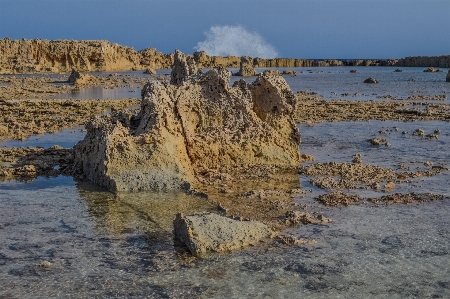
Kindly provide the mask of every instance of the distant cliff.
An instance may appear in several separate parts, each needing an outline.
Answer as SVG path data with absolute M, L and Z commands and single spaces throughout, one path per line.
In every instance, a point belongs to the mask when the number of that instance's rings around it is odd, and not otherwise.
M 4 37 L 0 42 L 0 73 L 10 73 L 69 72 L 73 69 L 86 72 L 93 71 L 109 71 L 155 69 L 166 69 L 171 68 L 174 60 L 174 54 L 164 54 L 151 47 L 137 52 L 131 47 L 120 45 L 103 40 L 84 40 L 80 41 L 70 40 L 42 40 L 38 39 L 30 40 L 25 39 L 13 40 Z M 265 59 L 259 58 L 249 58 L 255 68 L 278 67 L 306 67 L 329 66 L 405 66 L 438 67 L 446 68 L 450 67 L 450 56 L 442 56 L 438 57 L 409 57 L 398 60 L 336 60 L 332 59 L 326 60 L 315 60 L 284 58 Z M 201 68 L 209 68 L 215 66 L 223 66 L 229 68 L 239 68 L 241 58 L 234 56 L 208 56 L 205 52 L 199 51 L 191 55 Z
M 398 66 L 411 67 L 431 67 L 450 68 L 450 55 L 445 55 L 447 56 L 420 56 L 408 57 L 400 59 L 397 64 Z
M 99 71 L 131 69 L 139 65 L 140 57 L 134 49 L 105 41 L 88 41 L 58 40 L 54 41 L 34 39 L 35 40 L 12 40 L 5 38 L 0 40 L 0 72 L 14 72 L 18 73 L 41 72 L 69 72 L 73 68 L 82 71 Z

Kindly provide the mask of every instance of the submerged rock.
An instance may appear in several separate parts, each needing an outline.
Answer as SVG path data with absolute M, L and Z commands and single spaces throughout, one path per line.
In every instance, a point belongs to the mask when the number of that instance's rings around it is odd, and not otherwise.
M 203 254 L 209 251 L 216 252 L 221 252 L 234 250 L 259 243 L 263 239 L 272 236 L 273 232 L 269 227 L 264 224 L 257 221 L 243 221 L 235 220 L 222 216 L 216 214 L 208 213 L 197 214 L 188 216 L 184 216 L 179 213 L 174 221 L 174 232 L 175 238 L 188 248 L 191 253 L 196 256 Z
M 376 79 L 371 77 L 372 78 L 367 78 L 364 82 L 364 83 L 368 83 L 377 84 L 378 82 Z
M 285 70 L 281 73 L 285 75 L 289 75 L 296 76 L 298 74 L 297 71 L 291 70 Z
M 86 178 L 106 187 L 112 191 L 135 191 L 140 190 L 189 188 L 191 184 L 196 182 L 195 174 L 205 169 L 214 169 L 224 167 L 247 167 L 258 165 L 285 167 L 296 167 L 299 163 L 299 134 L 292 116 L 295 96 L 279 73 L 265 72 L 258 76 L 254 83 L 248 85 L 242 80 L 230 88 L 229 83 L 231 73 L 223 67 L 213 68 L 203 75 L 178 51 L 175 56 L 176 60 L 172 73 L 172 84 L 155 80 L 146 84 L 142 90 L 142 98 L 140 114 L 134 116 L 117 113 L 97 118 L 86 125 L 87 133 L 84 140 L 79 142 L 74 148 L 76 168 Z
M 423 71 L 424 72 L 432 72 L 430 73 L 439 72 L 443 72 L 443 71 L 439 69 L 435 69 L 432 67 L 430 67 Z

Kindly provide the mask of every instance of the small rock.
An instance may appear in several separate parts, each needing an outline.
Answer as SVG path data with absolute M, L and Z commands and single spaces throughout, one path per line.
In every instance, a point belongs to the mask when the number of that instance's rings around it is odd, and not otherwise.
M 249 245 L 255 245 L 263 239 L 273 235 L 273 231 L 266 225 L 257 221 L 239 221 L 215 214 L 209 213 L 203 213 L 187 216 L 178 213 L 174 221 L 174 232 L 175 238 L 185 245 L 194 256 L 203 254 L 209 251 L 220 252 L 239 249 Z
M 425 134 L 424 130 L 420 129 L 416 129 L 413 133 L 414 136 L 424 136 Z
M 43 261 L 40 263 L 36 265 L 39 267 L 41 267 L 46 269 L 50 269 L 52 267 L 52 263 L 51 263 L 48 261 Z
M 398 69 L 394 70 L 394 72 L 402 72 L 402 70 L 401 69 Z
M 377 190 L 380 189 L 380 184 L 376 182 L 374 183 L 370 186 L 373 190 Z
M 395 183 L 391 182 L 389 182 L 384 186 L 385 188 L 386 189 L 391 190 L 395 188 Z
M 285 70 L 281 73 L 285 75 L 289 75 L 296 76 L 297 74 L 297 72 L 293 70 Z
M 300 162 L 305 162 L 314 161 L 315 159 L 312 155 L 302 154 L 301 157 Z
M 276 236 L 277 240 L 284 244 L 289 245 L 315 245 L 317 242 L 315 240 L 311 240 L 300 238 L 298 238 L 290 234 L 284 233 L 286 234 L 281 234 Z
M 368 79 L 364 80 L 364 84 L 365 83 L 377 84 L 378 82 L 376 79 L 371 77 L 372 78 L 366 78 Z
M 350 73 L 357 73 L 357 70 L 356 69 L 352 69 L 351 71 L 350 69 Z
M 356 164 L 361 164 L 362 162 L 362 158 L 361 154 L 358 153 L 352 156 L 353 159 L 352 162 Z
M 57 145 L 54 145 L 49 148 L 55 150 L 60 150 L 65 149 L 61 146 Z
M 374 138 L 366 140 L 371 143 L 373 145 L 380 145 L 387 142 L 386 141 L 385 139 L 377 138 Z
M 148 68 L 142 73 L 146 74 L 155 75 L 156 73 L 156 71 L 155 70 L 151 68 Z

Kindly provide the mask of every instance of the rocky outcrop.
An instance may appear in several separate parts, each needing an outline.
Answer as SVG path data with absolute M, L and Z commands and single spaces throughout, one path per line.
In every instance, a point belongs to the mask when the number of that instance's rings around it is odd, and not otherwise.
M 68 83 L 76 85 L 82 85 L 89 84 L 89 83 L 94 77 L 90 75 L 86 74 L 83 74 L 75 70 L 72 70 L 72 72 L 67 81 Z
M 256 75 L 256 71 L 253 65 L 253 60 L 252 58 L 247 56 L 242 56 L 244 57 L 241 57 L 240 65 L 240 69 L 239 70 L 235 75 L 240 76 L 245 76 L 247 77 Z
M 156 75 L 154 74 L 156 74 L 156 70 L 155 70 L 151 68 L 147 68 L 144 72 L 144 74 Z
M 364 80 L 364 83 L 377 84 L 378 82 L 375 78 L 369 77 L 371 78 L 368 78 Z
M 153 81 L 146 84 L 142 91 L 141 111 L 137 116 L 126 115 L 118 113 L 96 119 L 88 124 L 86 138 L 75 146 L 75 160 L 77 167 L 84 177 L 108 188 L 113 191 L 131 191 L 151 189 L 164 189 L 187 188 L 196 181 L 195 176 L 204 169 L 215 169 L 225 167 L 248 167 L 259 165 L 286 167 L 297 167 L 299 163 L 299 135 L 292 116 L 295 96 L 278 72 L 265 72 L 257 77 L 255 83 L 249 84 L 242 80 L 238 81 L 233 87 L 229 86 L 231 73 L 223 67 L 214 68 L 205 73 L 196 73 L 195 68 L 187 62 L 183 54 L 180 52 L 175 56 L 177 60 L 173 69 L 172 83 Z M 188 75 L 183 78 L 180 74 Z
M 251 245 L 255 245 L 265 238 L 272 236 L 273 232 L 269 227 L 262 223 L 255 221 L 243 221 L 235 220 L 215 214 L 209 213 L 190 215 L 185 217 L 181 214 L 177 214 L 174 224 L 174 234 L 176 239 L 188 248 L 191 253 L 196 256 L 204 254 L 208 252 L 221 252 L 239 249 Z
M 439 69 L 435 69 L 432 67 L 430 67 L 423 71 L 424 72 L 434 73 L 437 72 L 443 72 L 443 71 Z
M 139 66 L 139 56 L 136 51 L 132 48 L 111 43 L 103 40 L 89 41 L 59 40 L 53 41 L 36 39 L 32 40 L 20 39 L 22 40 L 12 40 L 5 38 L 0 40 L 0 72 L 30 73 L 33 72 L 68 72 L 74 69 L 80 71 L 98 71 L 121 70 L 129 70 Z
M 291 70 L 285 70 L 281 73 L 285 75 L 289 75 L 296 76 L 298 74 L 297 71 Z
M 199 74 L 199 70 L 195 61 L 193 57 L 185 55 L 176 48 L 175 53 L 174 64 L 172 68 L 170 84 L 180 85 L 184 79 L 195 74 Z
M 174 59 L 174 53 L 168 54 L 164 54 L 158 51 L 154 48 L 147 48 L 137 52 L 139 59 L 139 65 L 135 66 L 138 68 L 145 69 L 149 68 L 154 69 L 169 69 L 173 65 Z
M 446 77 L 446 82 L 450 82 L 450 70 L 449 70 Z
M 444 56 L 416 56 L 403 58 L 399 60 L 396 64 L 397 66 L 412 67 L 433 67 L 446 68 L 450 68 L 450 55 L 446 55 Z
M 11 40 L 3 37 L 0 41 L 0 73 L 7 73 L 68 72 L 73 69 L 84 72 L 91 71 L 102 71 L 160 69 L 166 69 L 171 68 L 175 60 L 175 53 L 164 54 L 153 48 L 149 48 L 137 51 L 130 47 L 123 46 L 102 40 L 81 41 L 71 40 L 42 40 L 38 39 L 30 40 L 25 39 L 19 40 Z M 330 66 L 428 66 L 449 67 L 447 55 L 437 59 L 427 58 L 416 60 L 407 58 L 402 60 L 337 60 L 333 59 L 323 60 L 316 60 L 285 58 L 264 59 L 260 58 L 247 58 L 249 67 L 257 68 L 280 67 L 307 67 Z M 239 68 L 242 60 L 240 57 L 232 56 L 209 56 L 203 51 L 199 51 L 191 55 L 186 55 L 194 60 L 198 68 L 210 68 L 220 66 L 228 68 Z

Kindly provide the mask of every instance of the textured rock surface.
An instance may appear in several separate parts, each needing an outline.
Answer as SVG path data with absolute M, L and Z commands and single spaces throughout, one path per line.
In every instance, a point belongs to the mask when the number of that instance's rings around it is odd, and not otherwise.
M 210 70 L 204 74 L 200 74 L 192 67 L 187 68 L 183 54 L 179 52 L 173 72 L 178 75 L 172 77 L 174 85 L 166 82 L 152 81 L 143 88 L 140 115 L 134 116 L 117 114 L 96 119 L 87 125 L 87 134 L 84 140 L 75 146 L 75 162 L 85 177 L 114 191 L 131 191 L 149 189 L 171 189 L 185 187 L 196 182 L 195 173 L 208 169 L 214 169 L 222 167 L 248 167 L 259 165 L 286 167 L 297 167 L 299 163 L 299 152 L 298 148 L 300 137 L 292 117 L 294 95 L 278 72 L 266 72 L 260 75 L 254 83 L 247 85 L 242 79 L 233 87 L 229 87 L 231 72 L 221 67 Z M 196 75 L 181 77 L 181 73 L 190 73 Z
M 82 74 L 79 72 L 75 70 L 72 70 L 72 72 L 68 79 L 68 83 L 76 85 L 85 85 L 90 83 L 88 82 L 95 78 L 93 76 L 86 74 Z
M 101 40 L 89 41 L 59 40 L 54 41 L 34 39 L 35 40 L 12 40 L 5 38 L 0 40 L 0 72 L 15 72 L 19 73 L 26 72 L 68 72 L 74 69 L 83 71 L 129 70 L 139 65 L 139 56 L 133 48 L 127 47 Z
M 240 67 L 240 68 L 237 74 L 235 75 L 240 76 L 254 76 L 256 75 L 256 71 L 253 65 L 253 60 L 251 57 L 243 56 L 242 58 L 241 56 Z
M 398 61 L 396 65 L 400 66 L 413 67 L 431 67 L 450 68 L 450 55 L 447 55 L 443 56 L 416 56 L 403 58 Z
M 74 69 L 80 71 L 107 71 L 140 69 L 144 70 L 148 68 L 157 69 L 164 69 L 171 68 L 174 62 L 174 53 L 164 54 L 153 48 L 149 48 L 137 51 L 130 47 L 123 46 L 102 40 L 81 41 L 71 40 L 42 40 L 38 39 L 30 40 L 25 39 L 13 40 L 4 37 L 0 42 L 0 73 L 68 72 Z M 397 65 L 398 60 L 312 60 L 285 58 L 264 59 L 260 58 L 250 58 L 253 67 L 303 67 L 326 66 L 385 66 Z M 241 57 L 231 56 L 224 57 L 218 56 L 208 56 L 203 50 L 187 56 L 195 60 L 199 68 L 210 68 L 220 66 L 231 68 L 240 68 Z M 444 56 L 439 58 L 428 57 L 417 59 L 405 59 L 401 60 L 400 66 L 426 66 L 449 67 L 449 57 Z
M 368 78 L 364 80 L 364 83 L 375 84 L 379 83 L 378 82 L 376 79 L 371 77 L 372 78 Z
M 175 53 L 174 64 L 172 68 L 170 84 L 181 85 L 184 79 L 195 74 L 199 74 L 199 70 L 195 61 L 193 57 L 184 55 L 184 54 L 176 48 Z
M 257 244 L 263 239 L 269 237 L 273 234 L 272 230 L 264 224 L 256 221 L 243 221 L 235 220 L 215 214 L 209 213 L 190 215 L 185 217 L 181 214 L 177 214 L 174 224 L 174 235 L 182 244 L 186 245 L 191 253 L 197 256 L 205 253 L 209 251 L 216 252 L 221 252 L 239 249 L 251 245 Z

